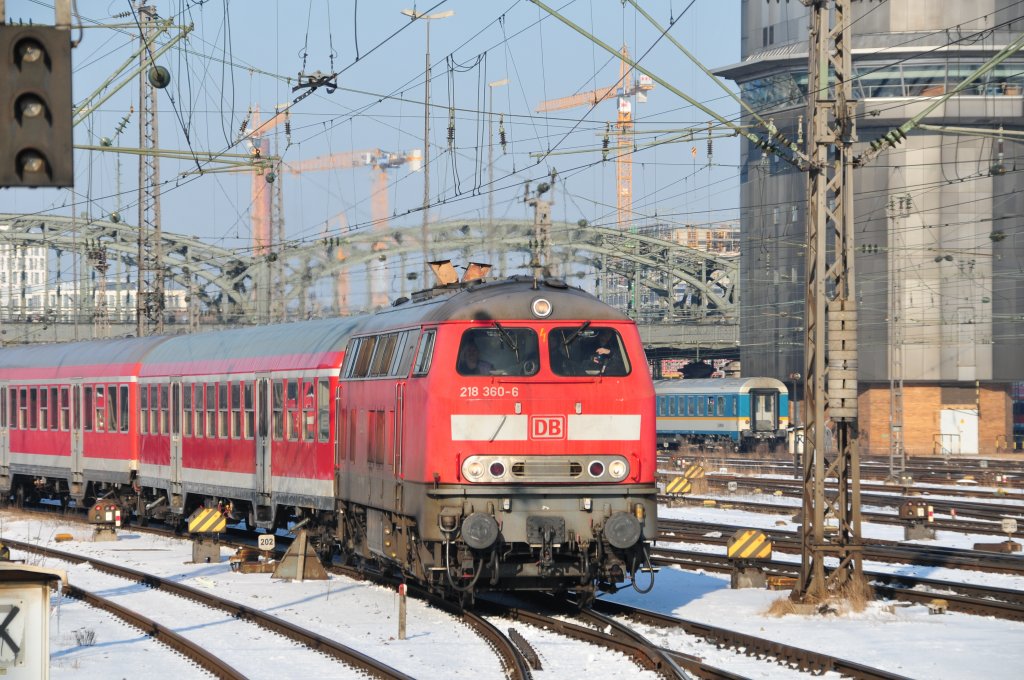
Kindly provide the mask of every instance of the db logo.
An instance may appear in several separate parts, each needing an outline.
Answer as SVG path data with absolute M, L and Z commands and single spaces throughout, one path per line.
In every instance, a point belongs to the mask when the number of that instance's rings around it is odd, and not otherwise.
M 530 416 L 530 439 L 565 439 L 566 435 L 566 419 L 564 415 L 548 415 L 544 416 Z

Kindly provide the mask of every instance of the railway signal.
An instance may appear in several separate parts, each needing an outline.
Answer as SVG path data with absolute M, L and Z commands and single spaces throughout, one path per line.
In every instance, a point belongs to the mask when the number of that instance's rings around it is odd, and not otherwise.
M 0 25 L 0 111 L 0 187 L 73 187 L 71 59 L 71 33 L 70 28 L 29 25 Z

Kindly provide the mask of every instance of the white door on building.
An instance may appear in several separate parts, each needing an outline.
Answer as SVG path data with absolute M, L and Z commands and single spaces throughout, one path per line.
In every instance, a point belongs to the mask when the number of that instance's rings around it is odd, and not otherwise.
M 941 444 L 945 452 L 952 454 L 978 454 L 978 411 L 974 409 L 943 409 L 940 413 Z

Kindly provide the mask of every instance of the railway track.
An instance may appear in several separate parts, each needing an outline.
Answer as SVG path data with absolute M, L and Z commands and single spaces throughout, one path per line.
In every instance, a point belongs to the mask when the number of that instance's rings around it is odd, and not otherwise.
M 111 600 L 72 584 L 67 584 L 62 591 L 65 596 L 78 600 L 110 614 L 177 652 L 214 676 L 223 680 L 245 680 L 246 676 L 227 663 L 208 649 L 177 633 L 165 626 L 139 613 L 124 607 Z
M 1024 557 L 1018 554 L 999 554 L 945 547 L 902 543 L 893 541 L 871 540 L 864 543 L 863 554 L 866 559 L 890 563 L 906 563 L 918 565 L 965 569 L 1018 576 L 1024 576 Z M 659 540 L 667 540 L 726 545 L 731 535 L 738 529 L 744 528 L 736 525 L 663 519 L 659 521 Z M 799 554 L 801 550 L 800 538 L 797 532 L 768 529 L 761 529 L 773 542 L 774 549 L 791 554 Z
M 10 548 L 74 564 L 87 564 L 97 571 L 137 582 L 152 588 L 226 612 L 233 618 L 248 621 L 261 628 L 289 639 L 313 651 L 320 652 L 372 677 L 400 680 L 412 680 L 410 676 L 365 654 L 320 634 L 305 629 L 285 620 L 187 585 L 91 557 L 87 557 L 27 542 L 5 538 L 4 543 Z
M 948 601 L 950 611 L 981 615 L 1017 621 L 1024 621 L 1024 602 L 1020 601 L 1024 594 L 1020 591 L 920 578 L 908 575 L 896 575 L 865 571 L 867 579 L 878 584 L 874 587 L 877 594 L 895 599 L 927 604 L 935 599 L 943 599 Z M 676 566 L 690 570 L 700 570 L 721 573 L 730 573 L 733 569 L 733 562 L 726 556 L 697 551 L 663 548 L 657 548 L 651 551 L 652 560 L 656 566 Z M 794 577 L 798 575 L 799 564 L 772 560 L 759 563 L 769 575 Z M 922 587 L 931 587 L 935 590 L 918 590 Z

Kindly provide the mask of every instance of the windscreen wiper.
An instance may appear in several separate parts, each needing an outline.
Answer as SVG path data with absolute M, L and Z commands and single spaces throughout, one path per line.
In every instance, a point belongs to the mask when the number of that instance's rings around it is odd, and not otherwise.
M 514 339 L 496 319 L 494 325 L 501 335 L 503 339 L 515 355 L 517 362 L 519 359 L 517 344 Z
M 579 335 L 591 325 L 591 321 L 585 321 L 581 326 L 573 331 L 563 342 L 563 346 L 567 347 L 575 341 Z

